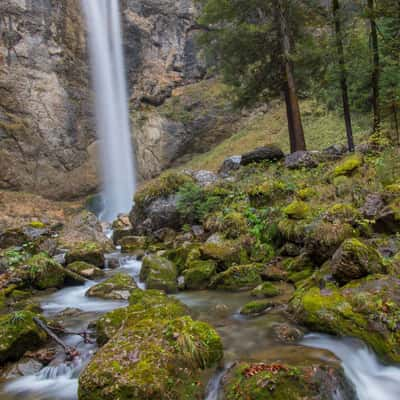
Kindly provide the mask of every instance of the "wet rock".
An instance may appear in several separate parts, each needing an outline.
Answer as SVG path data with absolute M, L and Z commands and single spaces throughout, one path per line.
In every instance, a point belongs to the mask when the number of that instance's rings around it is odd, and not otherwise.
M 78 261 L 86 262 L 100 268 L 104 268 L 105 264 L 105 260 L 104 256 L 105 250 L 101 244 L 97 242 L 81 242 L 69 250 L 66 255 L 66 263 L 71 264 Z
M 292 153 L 285 156 L 285 164 L 286 168 L 291 169 L 310 168 L 314 168 L 318 166 L 319 162 L 318 158 L 319 152 L 301 151 L 296 152 Z
M 84 278 L 91 279 L 95 279 L 103 277 L 105 274 L 103 270 L 91 264 L 89 264 L 85 262 L 79 262 L 79 261 L 68 265 L 67 268 L 68 269 L 75 273 L 84 277 Z
M 114 244 L 119 244 L 120 239 L 121 239 L 126 236 L 130 236 L 133 235 L 133 231 L 131 223 L 129 219 L 129 216 L 124 214 L 120 214 L 117 218 L 112 224 L 113 234 L 113 240 Z
M 260 363 L 252 363 L 240 362 L 230 371 L 224 379 L 223 385 L 224 399 L 229 400 L 276 400 L 285 399 L 289 400 L 310 399 L 320 400 L 340 398 L 344 400 L 353 400 L 356 396 L 353 387 L 346 379 L 343 370 L 339 367 L 319 365 L 306 366 L 302 365 L 286 365 L 279 362 L 274 364 Z
M 19 359 L 26 351 L 35 349 L 45 342 L 47 338 L 46 333 L 37 326 L 33 320 L 36 315 L 28 311 L 19 311 L 17 312 L 0 316 L 0 363 L 4 363 L 8 361 L 14 361 Z
M 169 228 L 162 228 L 152 233 L 154 237 L 157 241 L 170 245 L 173 243 L 176 238 L 177 234 L 176 233 L 173 229 Z
M 185 287 L 190 290 L 199 290 L 207 288 L 209 284 L 211 279 L 216 272 L 216 262 L 210 260 L 206 261 L 199 260 L 189 263 L 189 268 L 185 270 L 183 274 L 185 283 Z
M 262 283 L 260 275 L 263 269 L 263 265 L 252 264 L 247 265 L 233 266 L 225 271 L 216 275 L 212 280 L 209 287 L 216 289 L 232 291 L 243 291 L 252 289 L 256 287 Z
M 331 263 L 332 274 L 334 278 L 340 285 L 344 285 L 352 280 L 361 278 L 371 274 L 384 273 L 385 269 L 382 258 L 376 250 L 357 239 L 347 239 L 335 253 L 332 258 Z
M 121 247 L 121 252 L 124 253 L 133 253 L 138 250 L 144 250 L 147 246 L 147 238 L 144 236 L 126 236 L 121 239 L 119 243 Z
M 177 291 L 177 268 L 171 261 L 166 258 L 154 255 L 149 255 L 144 257 L 141 271 L 140 275 L 140 279 L 146 283 L 146 287 L 150 289 L 157 289 L 166 291 L 168 293 L 173 293 Z
M 86 296 L 91 297 L 97 297 L 106 299 L 117 300 L 128 300 L 131 292 L 137 288 L 137 286 L 133 278 L 129 275 L 122 273 L 116 273 L 116 274 L 102 282 L 92 287 L 86 292 Z
M 284 154 L 281 149 L 275 146 L 268 146 L 264 147 L 260 147 L 248 153 L 242 155 L 241 161 L 241 165 L 246 165 L 263 161 L 275 161 L 284 158 Z
M 400 346 L 397 334 L 400 324 L 398 316 L 400 308 L 400 280 L 392 276 L 374 275 L 357 281 L 353 281 L 340 288 L 330 283 L 323 288 L 316 286 L 299 288 L 290 303 L 289 309 L 297 321 L 312 330 L 343 336 L 354 336 L 366 342 L 381 356 L 396 362 L 400 362 Z M 315 281 L 315 285 L 319 285 L 319 281 Z
M 276 303 L 264 299 L 262 300 L 258 300 L 252 301 L 246 304 L 241 308 L 240 313 L 240 314 L 248 316 L 254 316 L 262 314 L 270 310 L 276 306 Z
M 258 298 L 266 298 L 275 297 L 281 294 L 281 290 L 274 284 L 270 282 L 265 282 L 263 283 L 252 290 L 251 295 Z
M 171 297 L 166 296 L 164 292 L 150 289 L 145 291 L 138 289 L 133 290 L 129 299 L 129 306 L 124 308 L 120 308 L 107 313 L 96 322 L 97 342 L 101 346 L 110 340 L 118 331 L 122 325 L 133 327 L 139 322 L 144 319 L 172 319 L 186 315 L 188 312 L 187 308 L 179 301 Z
M 273 326 L 273 330 L 274 334 L 279 341 L 285 343 L 294 343 L 298 342 L 303 338 L 304 334 L 304 332 L 299 328 L 289 323 L 278 323 Z
M 124 398 L 126 392 L 141 400 L 152 400 L 158 398 L 169 398 L 178 400 L 204 398 L 204 386 L 197 383 L 204 377 L 203 370 L 215 366 L 222 357 L 222 343 L 217 333 L 209 325 L 181 315 L 185 312 L 185 308 L 178 300 L 167 297 L 161 292 L 152 290 L 144 292 L 137 290 L 132 293 L 129 306 L 107 314 L 99 320 L 98 327 L 102 343 L 107 342 L 96 354 L 81 375 L 79 381 L 79 400 L 108 399 Z
M 242 158 L 242 156 L 238 155 L 240 156 L 232 156 L 226 159 L 225 159 L 218 172 L 220 176 L 224 178 L 229 177 L 232 172 L 237 170 L 240 169 L 241 162 Z
M 23 358 L 17 363 L 12 366 L 3 376 L 6 379 L 14 379 L 23 376 L 29 376 L 37 374 L 43 367 L 43 364 L 36 360 L 28 358 Z

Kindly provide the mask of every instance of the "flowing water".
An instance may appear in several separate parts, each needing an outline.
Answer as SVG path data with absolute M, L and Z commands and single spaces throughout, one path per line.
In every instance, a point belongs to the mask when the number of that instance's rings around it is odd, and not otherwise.
M 90 51 L 95 98 L 97 130 L 100 140 L 104 193 L 104 210 L 101 218 L 107 221 L 113 221 L 118 213 L 125 213 L 130 210 L 135 186 L 135 177 L 128 108 L 128 101 L 124 63 L 119 6 L 119 0 L 82 0 L 82 6 L 87 20 L 89 49 Z
M 274 327 L 278 324 L 286 321 L 284 314 L 277 310 L 255 318 L 245 318 L 239 314 L 240 307 L 251 299 L 249 293 L 228 293 L 212 291 L 200 291 L 196 292 L 182 292 L 174 296 L 189 306 L 195 317 L 213 324 L 223 339 L 225 355 L 225 369 L 218 370 L 208 384 L 206 400 L 220 400 L 220 384 L 226 370 L 235 360 L 243 359 L 256 361 L 297 363 L 302 362 L 320 362 L 336 365 L 341 362 L 347 377 L 352 381 L 356 389 L 359 400 L 400 400 L 400 367 L 382 365 L 373 353 L 359 341 L 352 339 L 340 339 L 318 334 L 307 335 L 300 343 L 284 344 L 277 342 Z M 79 374 L 90 359 L 96 349 L 96 344 L 85 344 L 80 336 L 66 336 L 62 338 L 68 344 L 77 348 L 81 355 L 72 362 L 65 362 L 61 348 L 56 359 L 40 371 L 30 375 L 9 380 L 0 387 L 0 400 L 76 400 Z M 87 289 L 97 282 L 88 282 L 83 286 L 66 288 L 49 295 L 38 298 L 46 316 L 52 318 L 64 310 L 68 310 L 63 319 L 68 331 L 85 331 L 89 323 L 97 319 L 103 313 L 125 305 L 127 303 L 89 298 L 84 295 Z M 107 276 L 119 272 L 125 272 L 134 277 L 143 290 L 145 286 L 138 281 L 141 263 L 133 257 L 119 255 L 120 267 L 115 270 L 106 270 Z

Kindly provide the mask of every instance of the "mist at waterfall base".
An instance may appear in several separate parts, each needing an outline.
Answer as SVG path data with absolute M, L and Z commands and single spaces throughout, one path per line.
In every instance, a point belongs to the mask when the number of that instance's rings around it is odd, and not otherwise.
M 114 220 L 119 213 L 125 213 L 130 210 L 135 187 L 135 175 L 133 155 L 133 150 L 130 133 L 127 89 L 124 64 L 119 4 L 119 0 L 81 0 L 87 23 L 88 37 L 95 99 L 97 132 L 100 140 L 100 160 L 102 171 L 104 208 L 100 218 L 108 222 Z

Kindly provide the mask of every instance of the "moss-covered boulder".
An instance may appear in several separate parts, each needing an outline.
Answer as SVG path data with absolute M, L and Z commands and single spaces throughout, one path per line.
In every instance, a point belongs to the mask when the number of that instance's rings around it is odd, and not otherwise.
M 183 275 L 185 282 L 185 288 L 192 290 L 199 290 L 207 288 L 209 284 L 211 279 L 216 272 L 216 262 L 211 260 L 203 261 L 205 260 L 198 260 L 190 263 L 188 269 L 184 271 Z
M 400 196 L 394 200 L 390 202 L 387 206 L 382 209 L 376 217 L 375 230 L 379 232 L 393 234 L 400 232 Z
M 143 236 L 134 236 L 130 235 L 132 236 L 127 236 L 120 239 L 119 243 L 121 247 L 121 251 L 124 253 L 134 253 L 135 251 L 142 250 L 146 249 L 147 243 L 147 238 Z
M 116 274 L 102 282 L 93 286 L 86 292 L 86 296 L 91 297 L 97 297 L 106 299 L 117 300 L 128 300 L 131 292 L 137 288 L 137 286 L 134 280 L 130 275 L 122 273 L 116 273 Z
M 98 320 L 96 324 L 97 338 L 98 345 L 103 345 L 118 332 L 121 326 L 134 327 L 140 321 L 144 319 L 150 319 L 154 320 L 159 319 L 173 319 L 187 314 L 188 310 L 181 302 L 173 298 L 167 296 L 164 292 L 156 290 L 149 290 L 143 291 L 139 289 L 135 289 L 131 293 L 128 307 L 120 308 L 107 313 Z
M 88 279 L 96 279 L 105 276 L 105 272 L 101 269 L 91 264 L 84 262 L 78 261 L 71 264 L 67 265 L 67 269 L 71 271 Z
M 46 332 L 38 328 L 33 319 L 36 315 L 28 311 L 19 311 L 17 312 L 0 316 L 0 364 L 10 361 L 18 360 L 26 351 L 35 349 L 45 342 L 47 338 Z
M 256 264 L 251 264 L 247 265 L 234 266 L 229 268 L 225 271 L 218 274 L 213 278 L 209 286 L 216 289 L 224 290 L 233 291 L 241 291 L 253 289 L 262 283 L 261 277 L 260 275 L 263 270 L 263 266 Z
M 261 300 L 257 300 L 246 303 L 240 310 L 240 314 L 248 316 L 252 316 L 259 315 L 266 312 L 271 309 L 277 304 L 272 302 L 269 300 L 263 299 Z
M 378 252 L 372 247 L 355 238 L 353 238 L 345 241 L 335 253 L 332 258 L 331 262 L 332 274 L 334 278 L 340 285 L 344 285 L 352 280 L 361 278 L 370 274 L 385 273 L 385 267 L 382 258 Z
M 174 319 L 145 319 L 138 322 L 132 327 L 123 328 L 104 346 L 100 349 L 80 376 L 79 383 L 79 400 L 116 400 L 146 400 L 165 399 L 188 400 L 204 398 L 205 386 L 200 384 L 203 376 L 203 369 L 216 365 L 222 357 L 222 343 L 216 331 L 205 323 L 193 320 L 189 317 L 181 317 Z
M 263 283 L 252 290 L 251 295 L 258 298 L 269 298 L 278 296 L 281 292 L 281 291 L 277 285 L 270 282 L 265 282 Z
M 225 378 L 223 388 L 225 400 L 298 400 L 302 399 L 325 400 L 333 400 L 339 397 L 344 400 L 353 400 L 356 396 L 350 383 L 346 381 L 343 371 L 338 367 L 316 365 L 302 366 L 296 366 L 284 365 L 279 362 L 274 364 L 258 363 L 254 364 L 241 362 L 232 369 Z
M 67 285 L 79 285 L 84 283 L 85 279 L 77 274 L 64 268 L 56 261 L 45 253 L 40 253 L 26 260 L 23 266 L 16 268 L 12 275 L 21 287 L 31 287 L 40 290 L 44 290 L 50 288 L 61 288 Z
M 177 290 L 177 268 L 171 261 L 166 258 L 160 256 L 154 255 L 149 255 L 144 257 L 141 271 L 140 275 L 140 279 L 145 282 L 148 289 L 156 289 L 163 290 L 168 293 L 175 293 Z
M 308 283 L 297 290 L 290 304 L 289 309 L 298 321 L 313 330 L 338 335 L 344 335 L 357 337 L 365 341 L 381 356 L 397 362 L 400 362 L 400 338 L 399 334 L 400 320 L 400 280 L 390 276 L 375 275 L 350 283 L 340 288 L 330 284 L 321 290 L 321 283 L 313 277 Z M 309 286 L 314 284 L 319 286 Z
M 72 247 L 74 248 L 69 249 L 66 255 L 66 263 L 71 264 L 76 261 L 81 261 L 86 262 L 100 268 L 104 268 L 105 262 L 104 254 L 105 252 L 104 246 L 100 243 L 96 242 L 82 242 Z
M 226 269 L 234 264 L 243 264 L 248 262 L 248 258 L 246 250 L 239 243 L 235 241 L 227 240 L 218 240 L 205 243 L 201 248 L 202 258 L 207 259 L 215 260 L 218 264 L 219 271 Z
M 350 175 L 356 171 L 363 163 L 363 159 L 362 155 L 358 154 L 354 154 L 349 156 L 339 163 L 335 168 L 333 173 L 334 177 L 342 176 L 346 176 Z
M 289 218 L 291 219 L 298 220 L 305 219 L 310 213 L 310 209 L 307 203 L 304 202 L 299 200 L 295 200 L 283 209 L 283 213 Z

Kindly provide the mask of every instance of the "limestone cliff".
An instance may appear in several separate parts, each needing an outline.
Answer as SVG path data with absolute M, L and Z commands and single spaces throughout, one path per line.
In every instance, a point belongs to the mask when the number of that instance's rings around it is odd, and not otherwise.
M 20 190 L 39 193 L 57 199 L 76 197 L 95 191 L 99 182 L 96 172 L 97 148 L 95 137 L 86 45 L 85 24 L 78 0 L 1 0 L 0 8 L 0 189 Z M 186 114 L 190 108 L 194 113 L 202 111 L 201 119 L 182 120 L 165 112 L 167 98 L 185 93 L 173 91 L 178 87 L 184 88 L 201 80 L 205 74 L 205 67 L 195 39 L 198 29 L 195 21 L 198 11 L 195 0 L 120 0 L 123 14 L 124 40 L 132 115 L 133 136 L 137 152 L 139 178 L 146 179 L 154 176 L 198 145 L 205 131 L 210 134 L 215 121 L 212 103 L 208 97 L 206 111 L 201 101 L 192 101 L 191 88 L 183 101 Z M 218 115 L 224 110 L 217 105 Z

